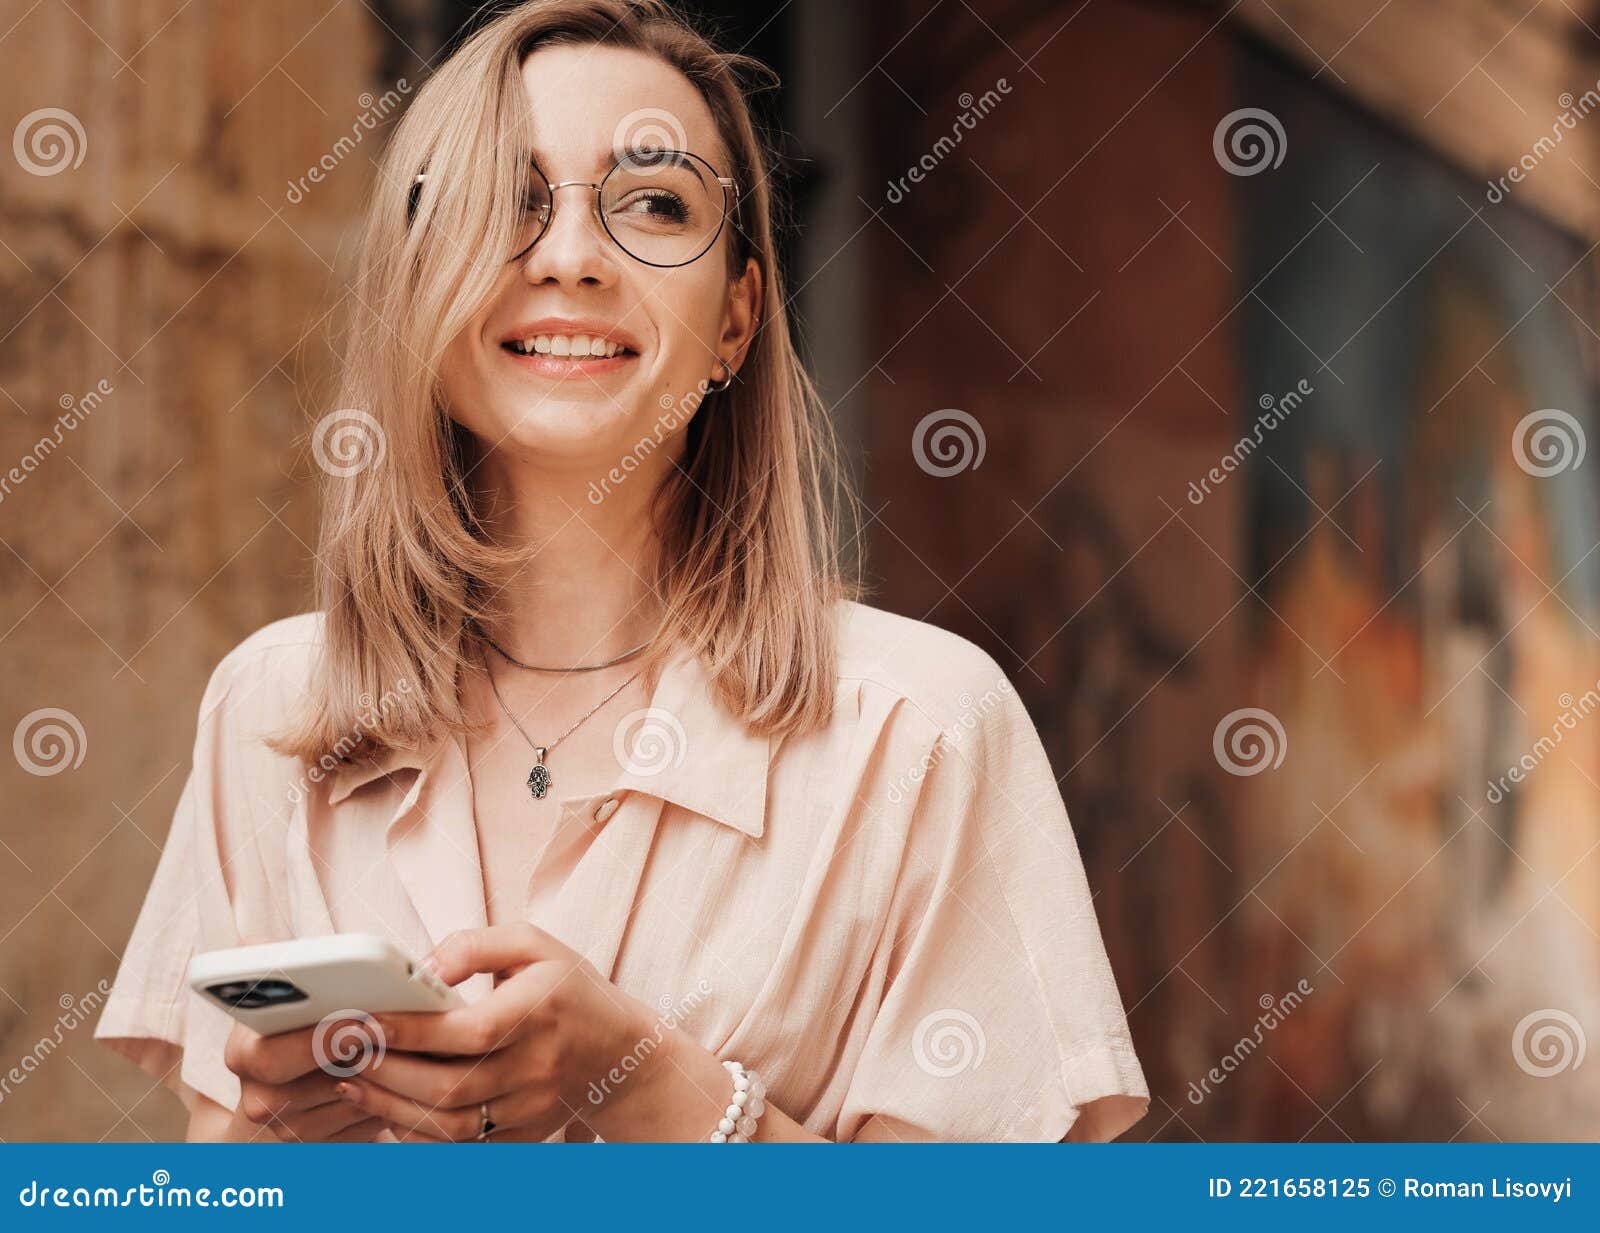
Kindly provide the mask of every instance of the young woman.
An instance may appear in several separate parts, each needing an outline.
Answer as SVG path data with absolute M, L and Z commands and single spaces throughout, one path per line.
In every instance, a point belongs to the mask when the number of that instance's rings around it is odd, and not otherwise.
M 1105 1139 L 1128 1128 L 1148 1102 L 1060 793 L 1035 728 L 996 661 L 966 639 L 861 604 L 836 563 L 832 442 L 791 340 L 774 252 L 770 171 L 738 83 L 750 62 L 717 52 L 658 2 L 537 0 L 500 14 L 449 58 L 417 95 L 386 149 L 359 254 L 340 404 L 317 455 L 330 473 L 318 561 L 320 610 L 267 625 L 225 657 L 205 691 L 191 776 L 97 1035 L 184 1096 L 192 1138 L 543 1140 Z M 469 1006 L 435 1015 L 376 1015 L 367 1066 L 328 1065 L 329 1025 L 262 1038 L 186 991 L 182 973 L 195 951 L 346 930 L 381 934 L 432 963 Z

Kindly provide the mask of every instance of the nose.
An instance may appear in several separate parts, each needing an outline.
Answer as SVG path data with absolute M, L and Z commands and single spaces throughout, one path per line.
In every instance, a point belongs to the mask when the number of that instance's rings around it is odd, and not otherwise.
M 522 275 L 533 285 L 549 282 L 571 285 L 605 286 L 615 281 L 618 272 L 613 247 L 597 216 L 597 189 L 591 184 L 573 181 L 551 185 L 551 218 L 544 232 L 522 259 Z M 562 189 L 569 193 L 563 205 L 558 195 Z

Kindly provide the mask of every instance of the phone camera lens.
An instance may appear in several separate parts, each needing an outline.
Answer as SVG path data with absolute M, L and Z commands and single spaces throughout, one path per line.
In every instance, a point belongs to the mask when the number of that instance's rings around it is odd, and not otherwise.
M 265 1006 L 285 1004 L 306 1000 L 308 995 L 291 982 L 279 979 L 263 979 L 256 981 L 225 982 L 208 987 L 207 992 L 223 1003 L 243 1009 L 257 1009 Z

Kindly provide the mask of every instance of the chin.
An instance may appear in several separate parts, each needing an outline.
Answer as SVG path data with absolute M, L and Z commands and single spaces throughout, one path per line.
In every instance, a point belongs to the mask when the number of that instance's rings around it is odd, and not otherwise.
M 593 397 L 565 397 L 550 394 L 536 402 L 497 406 L 483 427 L 470 423 L 468 427 L 495 448 L 511 450 L 532 456 L 601 462 L 609 466 L 619 454 L 631 449 L 648 429 L 635 429 L 636 411 L 626 403 L 594 391 Z

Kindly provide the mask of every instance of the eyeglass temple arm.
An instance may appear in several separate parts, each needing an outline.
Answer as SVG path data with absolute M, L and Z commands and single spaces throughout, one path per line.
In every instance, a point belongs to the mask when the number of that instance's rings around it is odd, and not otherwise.
M 416 191 L 423 183 L 426 177 L 426 172 L 419 171 L 416 175 L 409 193 L 412 199 L 408 204 L 408 216 L 416 210 Z M 716 182 L 725 190 L 731 193 L 737 198 L 737 182 L 734 177 L 716 176 Z M 551 185 L 552 192 L 556 188 L 566 185 Z M 587 183 L 586 187 L 598 187 Z
M 715 181 L 723 187 L 731 189 L 736 188 L 736 181 L 733 177 L 717 176 Z M 426 177 L 427 172 L 417 172 L 413 184 L 421 184 Z M 584 183 L 591 188 L 595 186 L 587 182 L 573 181 L 551 186 L 552 188 L 564 186 L 569 183 Z

